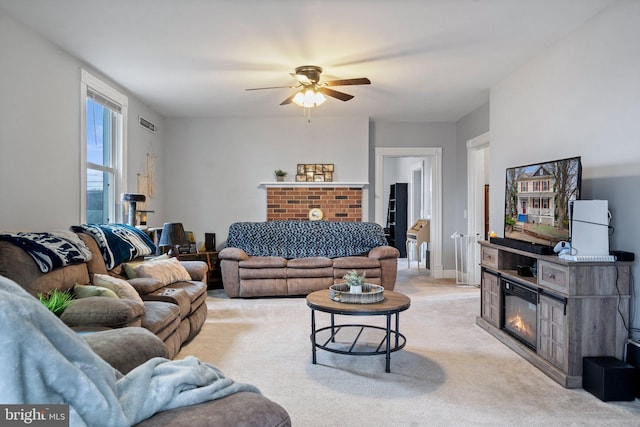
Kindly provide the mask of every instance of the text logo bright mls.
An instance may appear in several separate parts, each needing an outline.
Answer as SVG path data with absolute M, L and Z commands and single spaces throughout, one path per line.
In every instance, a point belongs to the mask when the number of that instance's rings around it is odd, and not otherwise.
M 69 405 L 23 405 L 0 405 L 0 425 L 9 427 L 18 426 L 59 427 L 69 427 Z

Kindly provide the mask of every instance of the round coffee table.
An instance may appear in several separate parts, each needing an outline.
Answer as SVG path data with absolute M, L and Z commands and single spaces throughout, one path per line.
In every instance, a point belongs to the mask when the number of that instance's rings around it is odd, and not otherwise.
M 307 304 L 311 309 L 311 325 L 312 363 L 316 364 L 316 348 L 336 353 L 360 356 L 386 354 L 386 364 L 385 371 L 390 373 L 390 354 L 403 348 L 406 343 L 406 337 L 399 332 L 399 313 L 406 310 L 410 307 L 410 298 L 400 293 L 384 290 L 384 301 L 365 304 L 336 302 L 329 297 L 329 289 L 312 292 L 306 298 Z M 360 324 L 351 324 L 335 325 L 335 314 L 349 316 L 375 316 L 382 315 L 386 316 L 386 328 L 376 326 Z M 365 330 L 384 330 L 384 338 L 377 347 L 369 350 L 356 350 L 357 341 Z M 342 330 L 354 329 L 359 330 L 351 346 L 346 350 L 334 346 L 336 335 Z M 331 314 L 331 325 L 327 327 L 316 328 L 315 311 L 325 312 Z M 317 343 L 316 338 L 318 333 L 330 329 L 330 337 L 323 343 Z M 395 329 L 391 329 L 391 318 L 395 314 Z

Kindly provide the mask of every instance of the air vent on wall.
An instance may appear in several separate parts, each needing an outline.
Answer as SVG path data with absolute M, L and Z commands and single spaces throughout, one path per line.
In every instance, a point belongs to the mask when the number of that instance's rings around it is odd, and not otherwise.
M 139 116 L 139 125 L 144 128 L 153 133 L 155 133 L 157 128 L 155 124 L 145 119 L 141 116 Z

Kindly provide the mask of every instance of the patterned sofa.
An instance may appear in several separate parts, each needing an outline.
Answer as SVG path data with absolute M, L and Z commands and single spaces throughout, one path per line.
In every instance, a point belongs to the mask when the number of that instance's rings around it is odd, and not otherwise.
M 248 297 L 305 295 L 316 290 L 325 289 L 334 284 L 344 282 L 342 278 L 345 273 L 354 269 L 361 273 L 366 273 L 366 282 L 381 285 L 388 290 L 394 290 L 397 273 L 397 260 L 400 251 L 388 245 L 382 227 L 375 223 L 359 222 L 305 221 L 289 220 L 288 221 L 238 222 L 230 226 L 226 247 L 219 252 L 224 290 L 229 297 Z

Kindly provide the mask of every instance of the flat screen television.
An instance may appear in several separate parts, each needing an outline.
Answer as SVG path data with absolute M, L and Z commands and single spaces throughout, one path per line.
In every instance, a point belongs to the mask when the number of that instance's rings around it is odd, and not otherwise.
M 569 158 L 508 168 L 506 172 L 505 199 L 505 214 L 504 237 L 510 240 L 523 243 L 515 246 L 521 249 L 541 253 L 552 253 L 551 249 L 560 241 L 568 241 L 570 236 L 569 223 L 570 214 L 569 209 L 570 201 L 580 199 L 582 166 L 580 157 Z M 544 250 L 536 249 L 536 245 L 546 248 Z

